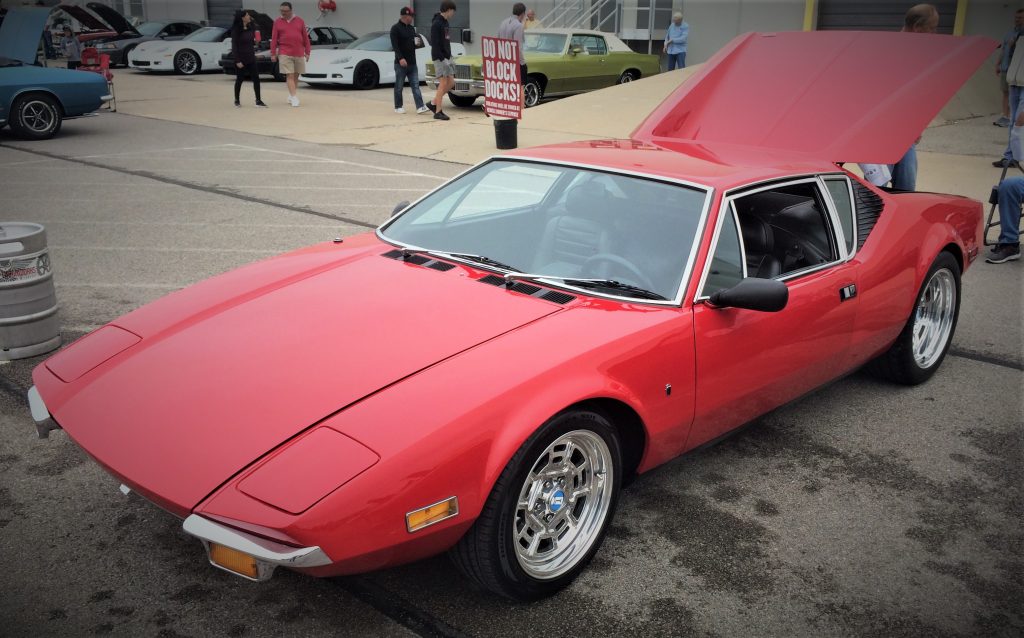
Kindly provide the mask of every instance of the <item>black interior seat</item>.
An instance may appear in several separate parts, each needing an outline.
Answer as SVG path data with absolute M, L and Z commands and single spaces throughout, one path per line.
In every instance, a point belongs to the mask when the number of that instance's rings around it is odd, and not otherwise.
M 593 184 L 575 186 L 568 192 L 565 204 L 566 214 L 554 217 L 547 223 L 538 250 L 533 269 L 534 273 L 562 276 L 579 276 L 583 263 L 595 254 L 610 252 L 612 236 L 609 196 L 603 187 Z
M 760 218 L 752 215 L 740 216 L 741 231 L 743 239 L 748 273 L 749 277 L 770 279 L 779 276 L 782 271 L 782 265 L 780 261 L 774 254 L 774 234 L 770 225 Z

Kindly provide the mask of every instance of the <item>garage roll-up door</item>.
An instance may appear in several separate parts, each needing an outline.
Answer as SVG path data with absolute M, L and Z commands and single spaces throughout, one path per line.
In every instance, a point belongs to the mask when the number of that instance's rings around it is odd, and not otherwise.
M 897 31 L 902 27 L 905 13 L 915 2 L 911 0 L 891 0 L 887 2 L 865 2 L 857 0 L 819 0 L 817 28 L 821 30 L 876 30 Z M 956 11 L 957 0 L 931 2 L 938 9 L 940 16 L 938 33 L 952 34 Z
M 208 24 L 212 26 L 230 26 L 232 22 L 235 12 L 243 7 L 242 0 L 207 0 L 207 6 Z

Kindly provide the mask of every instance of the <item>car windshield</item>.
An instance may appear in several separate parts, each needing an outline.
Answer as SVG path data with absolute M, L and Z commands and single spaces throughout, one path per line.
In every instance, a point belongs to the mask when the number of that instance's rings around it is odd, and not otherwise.
M 197 30 L 182 39 L 183 41 L 204 42 L 215 42 L 222 39 L 226 31 L 226 29 L 218 27 L 205 27 Z
M 566 39 L 566 35 L 562 34 L 547 34 L 527 33 L 524 38 L 524 52 L 551 53 L 562 53 L 564 49 Z
M 709 193 L 702 189 L 650 179 L 573 167 L 522 161 L 494 160 L 447 184 L 409 208 L 380 229 L 381 238 L 409 248 L 486 257 L 477 262 L 504 270 L 557 279 L 590 279 L 635 286 L 654 294 L 638 297 L 676 300 Z M 563 284 L 575 287 L 587 283 L 586 289 L 617 296 L 635 296 L 609 285 L 594 287 L 594 282 L 569 282 Z
M 135 28 L 144 36 L 155 36 L 165 27 L 167 23 L 150 21 L 143 23 Z
M 381 32 L 375 32 L 362 36 L 354 41 L 345 48 L 350 49 L 357 49 L 371 51 L 392 51 L 391 47 L 390 38 L 388 34 Z

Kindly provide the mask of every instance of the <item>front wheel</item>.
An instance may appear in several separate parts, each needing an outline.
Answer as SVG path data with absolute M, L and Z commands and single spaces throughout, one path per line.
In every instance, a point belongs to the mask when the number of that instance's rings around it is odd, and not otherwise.
M 534 77 L 528 77 L 527 82 L 523 85 L 524 101 L 525 107 L 529 108 L 537 105 L 543 96 L 543 88 L 541 85 L 539 80 Z
M 476 103 L 477 96 L 462 96 L 453 94 L 449 91 L 448 96 L 450 100 L 456 107 L 465 108 L 471 107 Z
M 199 72 L 201 68 L 201 64 L 198 54 L 191 50 L 183 50 L 176 55 L 173 62 L 175 71 L 184 75 L 193 75 Z
M 465 575 L 490 591 L 517 600 L 530 601 L 552 595 L 568 585 L 580 574 L 597 551 L 613 517 L 621 485 L 622 451 L 617 431 L 604 415 L 590 410 L 569 410 L 553 417 L 522 445 L 505 467 L 475 524 L 451 551 L 453 561 Z
M 363 90 L 369 90 L 377 87 L 379 82 L 379 71 L 375 63 L 365 60 L 356 65 L 353 75 L 353 86 L 358 89 Z
M 911 315 L 899 336 L 890 349 L 868 365 L 868 370 L 877 376 L 900 384 L 913 385 L 922 383 L 930 378 L 941 364 L 950 346 L 958 319 L 960 304 L 961 274 L 958 262 L 949 252 L 943 251 L 934 261 L 917 296 Z
M 59 132 L 62 122 L 62 110 L 56 99 L 49 95 L 40 93 L 20 96 L 13 104 L 11 110 L 10 126 L 17 135 L 23 138 L 33 140 L 42 140 L 52 138 Z

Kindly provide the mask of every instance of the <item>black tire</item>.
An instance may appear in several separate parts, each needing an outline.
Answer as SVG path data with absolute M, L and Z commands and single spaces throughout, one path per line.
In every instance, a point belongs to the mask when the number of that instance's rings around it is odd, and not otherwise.
M 195 75 L 201 71 L 201 59 L 197 52 L 186 49 L 178 52 L 175 56 L 173 63 L 175 72 L 184 75 Z
M 544 88 L 540 79 L 534 76 L 528 76 L 527 81 L 523 86 L 524 96 L 524 106 L 528 108 L 536 106 L 543 97 Z
M 866 369 L 875 376 L 903 385 L 916 385 L 927 381 L 940 366 L 951 344 L 958 320 L 961 296 L 961 274 L 959 263 L 949 252 L 943 251 L 937 257 L 930 268 L 915 299 L 914 306 L 905 326 L 891 348 L 868 364 Z M 934 286 L 951 288 L 955 298 L 952 303 L 951 317 L 947 311 L 948 330 L 941 330 L 934 347 L 928 349 L 933 355 L 922 363 L 914 348 L 915 333 L 920 333 L 928 318 L 922 314 L 922 308 L 937 299 Z
M 449 91 L 448 97 L 455 107 L 465 108 L 472 107 L 475 103 L 477 99 L 477 96 L 464 96 L 456 95 L 450 92 Z
M 510 460 L 496 482 L 480 515 L 467 533 L 450 552 L 453 563 L 470 579 L 486 589 L 514 600 L 531 601 L 552 595 L 570 584 L 583 570 L 598 550 L 614 515 L 622 480 L 622 453 L 618 432 L 603 414 L 588 410 L 568 410 L 553 417 L 536 431 L 519 449 Z M 595 531 L 565 566 L 549 578 L 538 578 L 525 570 L 518 556 L 514 530 L 524 519 L 519 516 L 519 501 L 531 471 L 556 453 L 544 454 L 550 445 L 561 437 L 582 435 L 603 442 L 609 455 L 611 481 L 591 478 L 599 482 L 601 495 L 589 503 L 558 500 L 558 507 L 570 512 L 579 509 L 581 518 L 586 516 L 586 506 L 596 502 L 597 511 L 603 511 L 593 523 Z M 566 498 L 566 493 L 557 487 L 561 499 Z
M 12 105 L 9 124 L 13 132 L 20 137 L 30 140 L 43 140 L 53 138 L 60 130 L 62 125 L 63 111 L 59 101 L 51 95 L 44 93 L 29 93 L 18 97 Z
M 368 60 L 363 60 L 357 64 L 353 73 L 353 87 L 360 90 L 368 90 L 378 87 L 380 74 L 376 64 Z
M 619 77 L 616 83 L 621 84 L 632 82 L 640 78 L 640 73 L 634 70 L 625 70 Z

